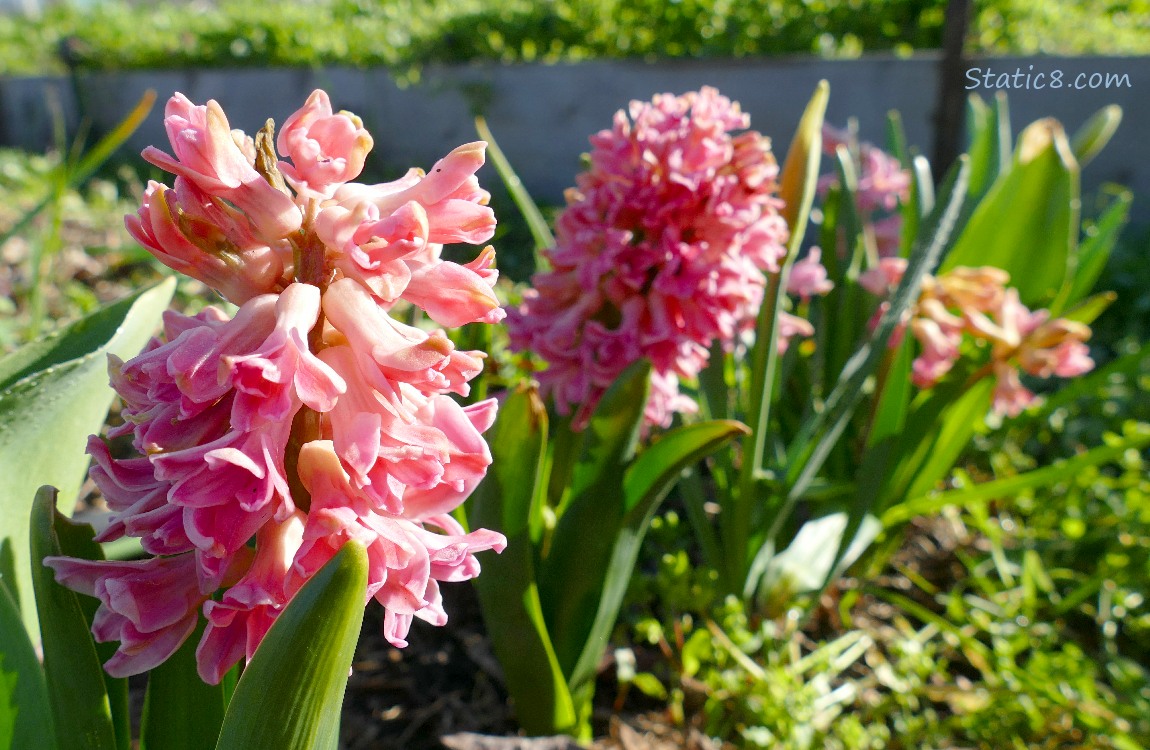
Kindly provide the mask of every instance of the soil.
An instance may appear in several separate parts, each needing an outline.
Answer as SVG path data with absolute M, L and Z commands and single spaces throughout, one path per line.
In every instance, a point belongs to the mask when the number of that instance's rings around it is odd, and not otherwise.
M 475 591 L 468 583 L 443 585 L 444 606 L 451 619 L 445 627 L 434 627 L 416 620 L 404 649 L 394 648 L 382 636 L 382 609 L 371 604 L 367 610 L 348 685 L 341 728 L 341 750 L 571 750 L 580 747 L 567 738 L 519 738 L 514 713 L 502 681 L 502 671 L 490 648 Z M 616 696 L 607 679 L 597 689 L 595 719 L 597 740 L 590 746 L 596 750 L 719 750 L 718 746 L 696 732 L 683 733 L 657 711 L 616 713 L 613 706 Z

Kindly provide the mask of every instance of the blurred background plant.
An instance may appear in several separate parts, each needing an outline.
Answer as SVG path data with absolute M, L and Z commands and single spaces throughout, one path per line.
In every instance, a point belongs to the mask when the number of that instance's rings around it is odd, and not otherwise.
M 684 0 L 677 2 L 606 0 L 514 0 L 498 3 L 485 0 L 316 0 L 252 4 L 236 0 L 151 3 L 116 0 L 57 2 L 32 0 L 22 3 L 23 14 L 0 14 L 0 69 L 11 75 L 62 72 L 68 64 L 85 69 L 167 69 L 194 65 L 199 67 L 348 65 L 389 67 L 413 75 L 420 64 L 480 61 L 518 62 L 523 61 L 567 62 L 598 58 L 734 57 L 793 54 L 851 57 L 880 50 L 902 55 L 941 47 L 946 0 L 902 0 L 880 3 L 840 0 L 794 3 L 772 1 Z M 1035 5 L 1017 0 L 977 0 L 966 50 L 971 54 L 1144 54 L 1150 51 L 1150 30 L 1143 21 L 1150 9 L 1145 1 L 1100 3 L 1080 0 Z

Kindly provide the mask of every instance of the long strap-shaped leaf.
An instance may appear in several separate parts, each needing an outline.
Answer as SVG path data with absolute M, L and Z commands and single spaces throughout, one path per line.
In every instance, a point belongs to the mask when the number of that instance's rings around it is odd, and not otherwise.
M 568 676 L 574 670 L 593 622 L 610 562 L 615 539 L 624 521 L 623 474 L 635 453 L 650 386 L 650 363 L 641 360 L 625 370 L 602 397 L 581 437 L 579 455 L 572 473 L 569 498 L 552 536 L 549 554 L 542 560 L 538 579 L 542 608 L 561 668 Z
M 1020 135 L 1013 161 L 1008 170 L 1000 174 L 974 209 L 939 272 L 945 272 L 959 266 L 994 266 L 1007 271 L 1024 305 L 1046 304 L 1062 287 L 1068 277 L 1069 265 L 1078 241 L 1079 215 L 1080 170 L 1062 125 L 1052 118 L 1031 123 Z
M 635 565 L 642 541 L 659 506 L 684 470 L 734 438 L 749 433 L 748 427 L 739 422 L 730 420 L 712 421 L 681 427 L 667 434 L 640 455 L 627 470 L 623 481 L 624 518 L 615 540 L 606 578 L 590 630 L 585 639 L 580 657 L 568 680 L 573 692 L 577 692 L 594 679 L 596 669 L 615 623 Z
M 32 509 L 31 536 L 32 578 L 44 652 L 44 667 L 57 744 L 60 750 L 114 750 L 127 744 L 126 714 L 117 722 L 112 712 L 126 711 L 126 680 L 110 678 L 104 674 L 99 653 L 90 633 L 91 617 L 84 609 L 95 610 L 95 601 L 88 597 L 81 597 L 57 583 L 51 570 L 43 566 L 44 557 L 62 555 L 100 559 L 99 547 L 92 541 L 94 533 L 90 526 L 74 524 L 56 511 L 56 489 L 44 486 L 37 492 Z M 125 743 L 117 743 L 117 728 L 125 736 Z M 111 701 L 109 693 L 121 699 Z
M 741 576 L 747 561 L 747 549 L 753 506 L 762 500 L 756 491 L 763 465 L 778 358 L 777 344 L 779 315 L 788 274 L 801 246 L 816 190 L 822 145 L 822 128 L 829 95 L 829 84 L 824 80 L 819 83 L 805 110 L 789 148 L 780 179 L 780 195 L 785 202 L 784 217 L 791 234 L 787 254 L 779 273 L 768 275 L 756 329 L 756 344 L 751 355 L 748 425 L 751 431 L 743 442 L 743 464 L 740 471 L 738 492 L 730 496 L 719 519 L 726 548 L 728 581 Z
M 910 257 L 907 269 L 872 337 L 846 364 L 835 387 L 828 396 L 823 409 L 804 422 L 788 453 L 786 500 L 773 520 L 764 542 L 752 564 L 743 592 L 749 597 L 758 586 L 759 579 L 776 548 L 776 540 L 794 505 L 810 485 L 842 434 L 864 394 L 864 383 L 874 372 L 887 351 L 887 344 L 896 327 L 901 324 L 904 313 L 918 297 L 923 277 L 943 257 L 965 200 L 970 161 L 963 155 L 958 161 L 935 209 L 925 222 L 924 231 Z M 853 509 L 836 562 L 849 544 L 869 509 L 861 504 Z
M 1115 460 L 1131 449 L 1139 450 L 1150 443 L 1150 431 L 1140 426 L 1109 444 L 1092 449 L 1080 455 L 1020 474 L 980 483 L 970 487 L 921 496 L 887 510 L 881 517 L 884 527 L 906 522 L 917 515 L 934 513 L 947 506 L 965 507 L 997 498 L 1012 497 L 1023 491 L 1045 486 L 1049 486 L 1071 479 L 1089 467 L 1099 466 Z
M 6 733 L 0 728 L 0 748 L 39 748 L 54 750 L 55 746 L 46 684 L 43 670 L 23 624 L 18 606 L 5 583 L 4 578 L 0 578 L 0 703 L 0 713 L 7 709 L 15 714 Z
M 192 636 L 166 661 L 149 672 L 141 728 L 140 750 L 202 750 L 213 746 L 219 737 L 225 709 L 224 685 L 211 685 L 204 683 L 198 674 L 195 653 L 205 627 L 202 622 Z
M 476 129 L 480 137 L 488 143 L 488 150 L 491 160 L 510 195 L 522 214 L 532 235 L 535 245 L 535 271 L 545 270 L 546 262 L 540 252 L 555 245 L 555 240 L 544 217 L 496 141 L 484 118 L 478 116 L 475 120 Z
M 493 461 L 486 477 L 469 499 L 469 521 L 473 528 L 485 527 L 501 531 L 508 539 L 508 547 L 498 556 L 483 561 L 484 573 L 475 582 L 493 649 L 502 666 L 506 684 L 513 699 L 520 726 L 530 735 L 579 734 L 574 705 L 544 621 L 535 574 L 535 552 L 530 534 L 542 495 L 538 486 L 546 482 L 544 471 L 548 422 L 545 408 L 534 389 L 520 389 L 507 397 L 489 434 Z
M 368 564 L 366 549 L 357 541 L 348 541 L 338 554 L 306 583 L 277 618 L 240 679 L 225 716 L 216 750 L 337 750 L 340 713 L 354 651 L 362 623 Z
M 34 642 L 38 642 L 39 632 L 31 595 L 32 586 L 27 543 L 30 500 L 41 485 L 59 487 L 62 503 L 75 502 L 90 459 L 83 451 L 88 435 L 101 429 L 114 393 L 108 384 L 107 353 L 127 359 L 141 350 L 153 332 L 176 287 L 173 278 L 109 306 L 67 327 L 64 332 L 27 345 L 0 360 L 0 477 L 0 547 L 11 548 L 15 586 L 26 626 Z M 0 571 L 8 565 L 0 561 Z

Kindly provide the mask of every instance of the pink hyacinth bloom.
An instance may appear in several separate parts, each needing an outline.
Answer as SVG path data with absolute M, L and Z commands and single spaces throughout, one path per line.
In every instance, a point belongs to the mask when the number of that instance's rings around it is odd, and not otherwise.
M 834 285 L 828 278 L 826 268 L 820 264 L 821 250 L 817 247 L 812 247 L 807 256 L 793 264 L 787 284 L 787 292 L 792 295 L 798 296 L 805 302 L 818 295 L 825 295 L 833 289 Z
M 253 159 L 235 141 L 227 120 L 219 104 L 212 100 L 204 106 L 194 106 L 184 95 L 176 93 L 167 103 L 164 122 L 175 156 L 171 156 L 153 147 L 146 148 L 142 155 L 151 163 L 167 171 L 187 179 L 203 192 L 230 202 L 244 212 L 250 219 L 257 234 L 270 242 L 282 238 L 300 227 L 301 216 L 292 198 L 271 185 L 254 167 Z
M 867 214 L 879 210 L 892 211 L 909 197 L 910 179 L 909 173 L 903 169 L 897 159 L 878 148 L 868 144 L 863 144 L 860 150 L 862 168 L 859 178 L 857 197 L 860 210 Z
M 152 183 L 128 229 L 163 262 L 200 279 L 240 306 L 233 317 L 211 307 L 193 316 L 165 313 L 163 332 L 127 363 L 110 357 L 110 381 L 121 398 L 124 423 L 109 431 L 109 438 L 130 437 L 136 455 L 117 459 L 104 441 L 91 437 L 92 475 L 113 514 L 99 541 L 136 537 L 153 559 L 127 565 L 54 560 L 62 584 L 102 600 L 95 631 L 100 640 L 120 639 L 122 648 L 107 666 L 116 675 L 134 674 L 162 663 L 194 629 L 201 614 L 208 624 L 196 650 L 200 676 L 215 683 L 240 659 L 250 659 L 276 618 L 302 585 L 351 538 L 367 546 L 372 573 L 365 596 L 384 605 L 388 639 L 401 645 L 415 616 L 440 625 L 446 620 L 438 582 L 465 580 L 480 572 L 474 553 L 505 546 L 502 535 L 480 529 L 466 534 L 449 515 L 476 489 L 492 459 L 482 434 L 495 420 L 495 400 L 462 407 L 447 394 L 466 394 L 483 365 L 484 353 L 457 350 L 444 330 L 400 323 L 389 315 L 393 305 L 408 302 L 442 325 L 497 321 L 504 315 L 492 289 L 497 277 L 491 247 L 466 264 L 441 260 L 442 243 L 490 239 L 495 221 L 475 177 L 486 144 L 468 144 L 453 151 L 428 174 L 415 169 L 393 183 L 354 186 L 371 141 L 353 114 L 332 114 L 328 97 L 319 91 L 289 120 L 280 137 L 288 186 L 280 189 L 270 140 L 261 138 L 260 173 L 251 140 L 230 131 L 217 104 L 195 107 L 179 94 L 170 102 L 166 121 L 176 158 L 149 149 L 148 159 L 178 174 L 174 189 Z
M 1022 384 L 1017 370 L 1004 363 L 997 363 L 994 369 L 994 373 L 997 379 L 993 394 L 992 407 L 995 412 L 1001 415 L 1012 417 L 1016 417 L 1032 405 L 1037 402 L 1038 398 Z
M 912 380 L 919 388 L 930 388 L 951 370 L 959 355 L 959 345 L 961 341 L 961 330 L 942 325 L 937 321 L 927 317 L 915 318 L 911 323 L 911 329 L 922 348 L 922 354 L 912 363 Z
M 822 132 L 824 154 L 834 157 L 839 146 L 853 147 L 857 145 L 858 157 L 858 186 L 855 194 L 859 210 L 865 215 L 869 216 L 878 212 L 890 212 L 909 198 L 910 176 L 896 158 L 868 142 L 856 143 L 853 134 L 825 124 Z M 828 174 L 819 180 L 819 191 L 824 192 L 837 183 L 839 178 Z
M 899 257 L 880 258 L 878 266 L 869 269 L 861 274 L 858 279 L 859 285 L 872 294 L 884 296 L 892 292 L 901 281 L 907 266 L 907 260 Z
M 274 248 L 253 235 L 246 219 L 236 210 L 204 193 L 184 178 L 176 178 L 174 190 L 150 181 L 138 214 L 124 218 L 129 234 L 168 267 L 197 279 L 220 292 L 224 298 L 236 304 L 242 304 L 258 294 L 280 291 L 285 273 L 284 250 Z M 286 257 L 290 265 L 290 248 Z
M 91 561 L 60 557 L 46 557 L 44 563 L 55 571 L 56 580 L 62 585 L 100 600 L 93 624 L 93 635 L 98 642 L 120 641 L 120 647 L 105 665 L 106 671 L 114 677 L 124 677 L 146 671 L 162 663 L 175 652 L 196 626 L 199 606 L 205 598 L 197 584 L 194 559 L 190 554 L 172 557 L 157 557 L 142 561 Z
M 786 312 L 782 311 L 778 320 L 777 349 L 780 354 L 785 353 L 789 347 L 790 340 L 796 337 L 809 337 L 814 335 L 815 331 L 813 325 L 805 319 Z
M 285 178 L 300 194 L 308 196 L 328 197 L 336 187 L 357 177 L 363 169 L 366 158 L 374 143 L 358 118 L 346 112 L 334 113 L 328 95 L 323 90 L 315 90 L 308 99 L 304 106 L 287 120 L 280 131 L 277 142 L 280 152 L 291 159 L 291 163 L 279 161 L 279 167 Z
M 880 258 L 897 257 L 901 249 L 903 225 L 902 215 L 896 212 L 884 218 L 873 221 L 871 226 L 874 235 L 876 248 Z
M 335 265 L 346 277 L 354 279 L 370 291 L 380 302 L 391 303 L 402 298 L 423 309 L 437 323 L 450 327 L 472 322 L 497 322 L 505 316 L 492 288 L 498 275 L 492 267 L 495 253 L 488 248 L 470 263 L 462 265 L 440 259 L 441 245 L 431 241 L 432 223 L 426 207 L 414 201 L 408 201 L 380 220 L 378 207 L 371 202 L 358 203 L 353 211 L 337 204 L 322 211 L 317 220 L 317 230 L 328 246 L 343 250 L 335 259 Z
M 910 173 L 901 166 L 898 160 L 870 143 L 857 143 L 854 134 L 827 126 L 823 128 L 824 153 L 834 158 L 840 145 L 849 148 L 854 156 L 858 182 L 855 193 L 857 207 L 869 237 L 873 237 L 875 248 L 881 258 L 897 256 L 901 248 L 902 216 L 897 209 L 909 199 Z M 839 185 L 838 173 L 826 174 L 818 180 L 818 189 L 821 195 Z M 839 253 L 846 246 L 840 229 Z
M 502 550 L 507 542 L 501 534 L 480 529 L 468 534 L 447 514 L 391 513 L 383 510 L 358 512 L 348 505 L 348 499 L 359 495 L 330 442 L 316 441 L 306 445 L 300 454 L 300 478 L 312 495 L 313 505 L 293 572 L 303 578 L 307 578 L 335 555 L 347 539 L 357 539 L 367 546 L 369 565 L 368 593 L 385 607 L 385 635 L 394 645 L 403 647 L 413 616 L 437 625 L 446 623 L 437 581 L 461 581 L 477 576 L 480 570 L 473 553 L 489 549 Z M 438 527 L 444 534 L 428 531 L 423 524 Z
M 218 684 L 225 673 L 242 658 L 250 659 L 280 611 L 302 583 L 295 580 L 289 587 L 288 574 L 302 541 L 305 514 L 296 511 L 282 521 L 264 524 L 256 536 L 256 552 L 250 565 L 241 578 L 229 588 L 219 600 L 204 601 L 203 609 L 207 624 L 204 635 L 197 649 L 198 670 L 202 679 L 209 684 Z
M 778 169 L 767 139 L 753 131 L 732 134 L 749 126 L 749 118 L 733 103 L 710 87 L 681 96 L 659 95 L 650 102 L 635 101 L 615 115 L 613 127 L 591 137 L 590 170 L 577 177 L 577 187 L 568 191 L 567 206 L 556 222 L 556 246 L 544 251 L 552 270 L 537 273 L 520 309 L 510 313 L 509 322 L 513 349 L 534 351 L 548 363 L 536 376 L 563 415 L 576 411 L 575 425 L 587 417 L 604 391 L 632 361 L 649 357 L 657 374 L 646 415 L 665 426 L 676 411 L 690 410 L 689 400 L 678 393 L 678 378 L 694 378 L 706 363 L 711 343 L 717 339 L 731 348 L 740 333 L 749 330 L 762 299 L 765 272 L 777 272 L 786 253 L 787 227 L 779 212 L 776 180 Z
M 360 286 L 350 279 L 343 279 L 332 284 L 324 298 L 324 313 L 341 336 L 330 340 L 333 344 L 345 339 L 365 365 L 364 369 L 374 368 L 391 378 L 430 390 L 458 393 L 465 396 L 469 391 L 467 382 L 481 371 L 483 354 L 479 352 L 459 352 L 441 330 L 430 333 L 394 320 L 383 311 Z
M 426 212 L 430 229 L 428 240 L 433 243 L 445 244 L 455 242 L 482 243 L 491 238 L 495 227 L 494 213 L 486 206 L 491 194 L 480 188 L 475 173 L 484 164 L 486 143 L 474 142 L 458 147 L 434 165 L 431 171 L 426 173 L 418 169 L 411 170 L 402 178 L 391 183 L 370 186 L 350 183 L 341 186 L 334 195 L 335 202 L 345 206 L 366 201 L 374 205 L 380 217 L 388 216 L 408 202 L 419 203 Z

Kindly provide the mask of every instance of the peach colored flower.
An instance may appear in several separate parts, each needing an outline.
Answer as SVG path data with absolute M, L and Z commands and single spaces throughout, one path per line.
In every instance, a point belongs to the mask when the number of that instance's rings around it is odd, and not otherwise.
M 1020 371 L 1039 378 L 1078 376 L 1094 368 L 1086 343 L 1091 333 L 1087 325 L 1065 319 L 1051 319 L 1048 310 L 1032 311 L 1021 304 L 1017 290 L 1008 286 L 1009 273 L 994 267 L 957 267 L 938 277 L 925 276 L 919 299 L 907 315 L 908 324 L 921 349 L 912 366 L 912 381 L 920 388 L 931 388 L 947 375 L 964 354 L 963 341 L 974 342 L 974 351 L 988 351 L 987 374 L 995 378 L 993 408 L 996 413 L 1014 417 L 1039 400 L 1021 381 Z M 885 296 L 894 289 L 906 268 L 904 258 L 883 258 L 877 266 L 861 274 L 859 282 L 867 291 Z M 890 345 L 901 343 L 901 334 Z

